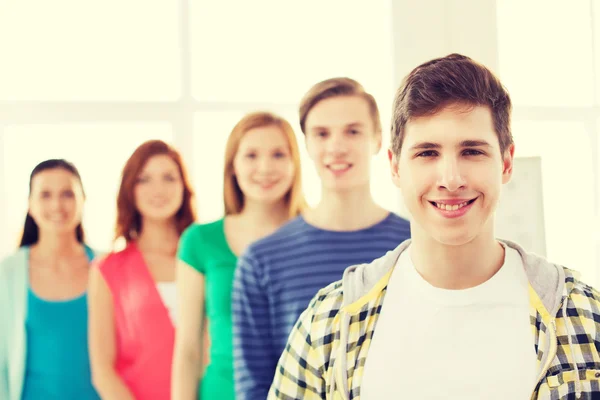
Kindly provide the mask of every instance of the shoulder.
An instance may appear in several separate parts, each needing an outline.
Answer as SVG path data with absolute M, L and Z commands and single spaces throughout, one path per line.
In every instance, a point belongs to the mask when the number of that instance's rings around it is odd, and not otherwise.
M 344 303 L 344 293 L 342 280 L 338 280 L 319 290 L 314 297 L 313 309 L 316 316 L 322 316 L 336 314 L 340 311 Z
M 600 291 L 578 279 L 578 273 L 562 266 L 565 274 L 565 287 L 568 294 L 568 311 L 566 315 L 571 324 L 577 327 L 581 327 L 582 331 L 577 333 L 583 333 L 592 341 L 584 343 L 596 343 L 596 350 L 600 349 Z
M 310 336 L 313 343 L 317 342 L 322 338 L 326 337 L 334 333 L 338 330 L 339 321 L 338 316 L 344 304 L 344 294 L 342 282 L 343 281 L 339 280 L 319 290 L 313 298 L 305 312 L 304 316 L 305 320 L 302 322 L 310 324 Z
M 377 230 L 382 231 L 386 231 L 391 234 L 400 236 L 403 239 L 410 237 L 410 222 L 404 218 L 390 211 L 388 217 L 374 227 Z
M 344 297 L 342 281 L 340 280 L 332 283 L 326 287 L 319 290 L 299 317 L 294 327 L 293 342 L 290 343 L 292 347 L 299 346 L 304 346 L 305 343 L 311 343 L 314 349 L 318 349 L 321 345 L 327 345 L 331 344 L 333 337 L 339 329 L 341 321 L 338 317 L 342 308 L 344 301 Z
M 14 253 L 4 258 L 0 263 L 0 294 L 6 295 L 10 300 L 6 304 L 13 304 L 15 293 L 23 290 L 27 286 L 28 264 L 27 256 L 29 248 L 23 247 L 20 248 Z
M 220 219 L 218 220 L 206 223 L 193 223 L 187 227 L 184 231 L 181 236 L 181 241 L 195 241 L 203 238 L 204 237 L 209 237 L 216 233 L 222 232 L 224 219 Z
M 28 247 L 21 247 L 15 252 L 4 258 L 0 262 L 0 276 L 4 277 L 16 271 L 27 267 L 27 261 Z
M 206 229 L 206 225 L 211 225 L 209 224 L 192 223 L 184 230 L 181 236 L 182 239 L 187 238 L 194 237 L 199 235 Z
M 406 219 L 391 211 L 387 219 L 386 217 L 387 222 L 391 225 L 405 227 L 410 227 L 410 222 Z
M 182 234 L 179 241 L 177 253 L 178 259 L 183 261 L 190 265 L 197 267 L 201 264 L 215 252 L 221 252 L 223 247 L 227 247 L 227 243 L 224 231 L 224 218 L 210 223 L 195 223 L 189 226 Z
M 275 262 L 279 263 L 288 258 L 290 253 L 296 249 L 301 248 L 308 252 L 307 244 L 314 233 L 315 229 L 306 223 L 302 217 L 296 217 L 285 224 L 273 233 L 258 240 L 250 244 L 245 251 L 239 258 L 240 262 L 239 265 L 244 269 L 244 265 L 248 264 L 256 273 L 259 270 L 268 269 L 271 264 Z
M 27 260 L 26 259 L 27 255 L 30 249 L 26 246 L 22 247 L 21 247 L 16 251 L 0 260 L 0 266 L 8 266 L 20 263 Z
M 582 281 L 578 277 L 580 274 L 566 267 L 562 267 L 565 274 L 565 284 L 570 298 L 574 301 L 575 305 L 578 309 L 584 309 L 591 312 L 595 320 L 600 321 L 600 293 L 597 289 Z
M 403 218 L 390 211 L 384 219 L 369 227 L 360 231 L 360 233 L 371 240 L 377 240 L 386 242 L 390 241 L 395 242 L 395 245 L 409 238 L 410 238 L 410 222 Z
M 136 247 L 132 242 L 123 249 L 119 251 L 113 251 L 108 253 L 102 254 L 96 253 L 96 257 L 93 262 L 97 267 L 103 275 L 111 274 L 114 270 L 119 269 L 128 264 L 132 256 L 138 251 Z
M 271 253 L 274 249 L 277 250 L 281 247 L 297 241 L 314 231 L 314 228 L 307 224 L 302 217 L 296 217 L 283 225 L 274 232 L 256 241 L 249 246 L 247 252 L 254 254 Z

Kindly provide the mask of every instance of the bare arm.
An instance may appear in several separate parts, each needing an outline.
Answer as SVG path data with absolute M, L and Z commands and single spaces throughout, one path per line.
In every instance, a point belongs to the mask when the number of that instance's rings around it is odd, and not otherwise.
M 204 354 L 202 339 L 204 335 L 203 329 L 204 299 L 205 292 L 204 275 L 200 273 L 183 261 L 178 261 L 176 278 L 178 294 L 178 323 L 176 334 L 172 376 L 172 400 L 194 400 L 198 398 L 198 389 L 203 367 Z
M 116 372 L 114 368 L 116 356 L 116 347 L 113 302 L 110 290 L 97 267 L 93 267 L 90 271 L 88 290 L 89 351 L 93 385 L 102 399 L 113 400 L 135 400 L 133 395 Z

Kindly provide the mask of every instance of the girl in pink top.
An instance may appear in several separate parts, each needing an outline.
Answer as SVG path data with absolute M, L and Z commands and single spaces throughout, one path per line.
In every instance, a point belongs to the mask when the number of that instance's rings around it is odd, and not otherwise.
M 116 237 L 125 239 L 127 245 L 124 250 L 113 252 L 99 262 L 90 274 L 89 293 L 89 345 L 93 384 L 102 398 L 114 400 L 170 400 L 171 373 L 176 317 L 175 267 L 177 243 L 181 234 L 195 219 L 193 195 L 180 155 L 171 147 L 162 141 L 149 141 L 139 146 L 124 166 L 117 202 L 118 211 Z

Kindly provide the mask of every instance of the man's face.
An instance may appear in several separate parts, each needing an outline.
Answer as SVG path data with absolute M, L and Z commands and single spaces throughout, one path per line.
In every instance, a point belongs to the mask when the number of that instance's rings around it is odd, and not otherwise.
M 306 142 L 308 153 L 314 163 L 324 188 L 335 192 L 351 190 L 356 188 L 369 187 L 372 156 L 378 152 L 381 146 L 381 134 L 374 131 L 374 123 L 366 100 L 358 96 L 342 96 L 323 100 L 316 104 L 309 112 L 306 121 Z
M 407 207 L 412 216 L 412 233 L 415 238 L 420 237 L 447 245 L 462 245 L 475 239 L 483 233 L 493 234 L 494 225 L 493 218 L 503 184 L 509 182 L 512 172 L 514 149 L 513 144 L 501 155 L 498 138 L 494 130 L 491 112 L 487 107 L 451 105 L 434 115 L 412 119 L 406 124 L 404 141 L 399 156 L 389 152 L 393 181 L 401 190 Z

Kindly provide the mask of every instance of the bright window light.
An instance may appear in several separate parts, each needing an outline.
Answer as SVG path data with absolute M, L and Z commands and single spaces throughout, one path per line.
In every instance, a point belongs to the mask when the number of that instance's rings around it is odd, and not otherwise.
M 321 80 L 338 76 L 347 76 L 357 80 L 374 92 L 375 97 L 388 97 L 392 86 L 392 61 L 391 2 L 386 0 L 366 1 L 327 0 L 281 1 L 275 0 L 230 1 L 197 0 L 191 6 L 193 95 L 202 101 L 296 103 L 310 86 Z
M 591 106 L 594 102 L 592 36 L 590 8 L 590 1 L 576 1 L 566 2 L 535 0 L 526 1 L 516 0 L 497 0 L 498 48 L 501 79 L 511 93 L 514 104 L 525 106 L 555 106 L 560 107 Z
M 166 101 L 179 99 L 181 91 L 181 57 L 179 11 L 179 2 L 170 0 L 145 1 L 141 0 L 88 2 L 73 0 L 59 0 L 50 2 L 10 1 L 0 2 L 0 100 L 5 101 Z

